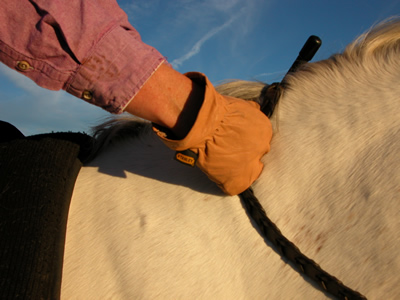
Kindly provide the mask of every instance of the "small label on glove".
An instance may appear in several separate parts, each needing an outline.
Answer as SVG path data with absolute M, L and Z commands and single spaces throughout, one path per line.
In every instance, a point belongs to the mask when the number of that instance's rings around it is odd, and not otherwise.
M 196 163 L 198 157 L 197 154 L 190 150 L 187 150 L 183 151 L 177 151 L 175 154 L 175 159 L 180 162 L 186 165 L 188 165 L 194 167 Z

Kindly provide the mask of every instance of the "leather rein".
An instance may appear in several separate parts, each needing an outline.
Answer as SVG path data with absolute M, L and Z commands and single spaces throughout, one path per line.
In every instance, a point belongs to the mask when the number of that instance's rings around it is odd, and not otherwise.
M 305 275 L 318 285 L 322 290 L 340 299 L 350 300 L 351 299 L 367 299 L 366 297 L 346 286 L 338 279 L 325 271 L 315 262 L 306 256 L 291 242 L 284 236 L 276 225 L 269 219 L 260 203 L 254 194 L 253 190 L 250 188 L 239 195 L 245 207 L 248 214 L 254 221 L 265 238 L 275 246 L 281 256 L 285 258 L 295 266 L 299 272 Z

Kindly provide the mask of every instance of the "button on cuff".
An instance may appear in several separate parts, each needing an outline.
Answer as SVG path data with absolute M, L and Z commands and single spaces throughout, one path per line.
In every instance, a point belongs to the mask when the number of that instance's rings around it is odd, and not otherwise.
M 86 100 L 87 101 L 92 99 L 93 97 L 93 95 L 91 91 L 87 90 L 86 90 L 84 91 L 83 91 L 82 95 L 82 99 Z
M 18 61 L 16 65 L 16 68 L 20 71 L 25 72 L 31 70 L 29 69 L 33 69 L 33 67 L 26 61 Z

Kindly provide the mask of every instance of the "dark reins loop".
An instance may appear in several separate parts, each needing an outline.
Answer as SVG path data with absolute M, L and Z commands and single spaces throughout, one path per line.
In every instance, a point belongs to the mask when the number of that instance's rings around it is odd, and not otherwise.
M 324 291 L 340 299 L 367 299 L 366 297 L 346 286 L 339 280 L 322 269 L 317 263 L 310 259 L 301 252 L 298 247 L 291 242 L 283 235 L 279 229 L 267 216 L 263 208 L 254 194 L 253 190 L 250 188 L 239 195 L 245 207 L 247 212 L 257 225 L 263 236 L 277 248 L 280 254 L 297 267 L 298 271 L 308 277 L 313 281 Z

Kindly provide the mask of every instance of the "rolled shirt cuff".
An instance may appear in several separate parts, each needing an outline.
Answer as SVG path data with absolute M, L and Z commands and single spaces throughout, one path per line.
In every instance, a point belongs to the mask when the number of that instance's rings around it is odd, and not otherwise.
M 154 48 L 142 42 L 135 31 L 127 30 L 117 25 L 102 37 L 88 57 L 78 68 L 68 81 L 64 89 L 69 93 L 90 103 L 100 107 L 112 113 L 121 113 L 145 83 L 157 69 L 166 59 Z

